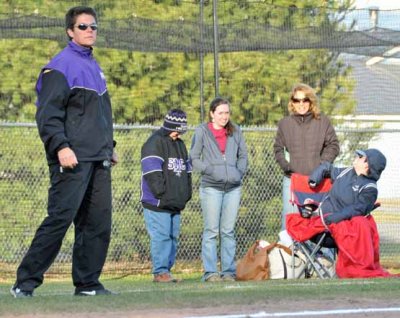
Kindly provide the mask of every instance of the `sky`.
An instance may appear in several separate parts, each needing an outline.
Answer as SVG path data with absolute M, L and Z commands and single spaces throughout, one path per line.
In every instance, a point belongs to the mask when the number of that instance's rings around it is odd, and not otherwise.
M 400 9 L 400 1 L 398 0 L 355 0 L 356 8 L 367 8 L 372 6 L 376 6 L 383 10 L 392 9 Z

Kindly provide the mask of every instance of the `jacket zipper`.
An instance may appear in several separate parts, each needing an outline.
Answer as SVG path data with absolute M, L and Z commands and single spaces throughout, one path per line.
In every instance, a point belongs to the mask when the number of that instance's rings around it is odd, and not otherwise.
M 227 169 L 226 155 L 224 154 L 222 154 L 222 159 L 223 157 L 225 167 L 226 175 L 226 182 L 224 186 L 224 191 L 226 191 L 228 183 L 229 183 L 228 168 Z

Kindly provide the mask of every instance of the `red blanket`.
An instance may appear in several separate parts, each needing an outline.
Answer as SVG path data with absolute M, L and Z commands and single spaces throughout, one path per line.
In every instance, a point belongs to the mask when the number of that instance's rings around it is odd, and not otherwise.
M 328 228 L 338 247 L 338 253 L 336 265 L 336 273 L 339 278 L 358 278 L 381 277 L 397 276 L 391 274 L 381 267 L 379 260 L 379 236 L 376 224 L 372 216 L 365 217 L 359 216 L 352 219 L 329 225 Z M 297 214 L 288 214 L 286 221 L 286 228 L 291 237 L 298 241 L 305 241 L 316 235 L 326 230 L 320 218 L 321 217 L 304 218 Z

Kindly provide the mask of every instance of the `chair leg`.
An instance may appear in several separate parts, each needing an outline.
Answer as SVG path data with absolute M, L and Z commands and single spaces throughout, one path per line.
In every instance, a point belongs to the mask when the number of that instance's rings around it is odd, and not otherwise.
M 327 278 L 333 278 L 336 276 L 334 272 L 333 273 L 326 268 L 318 259 L 316 256 L 317 252 L 320 250 L 321 246 L 322 238 L 321 241 L 317 243 L 315 247 L 313 248 L 309 247 L 306 243 L 299 243 L 298 246 L 303 253 L 306 257 L 307 261 L 306 263 L 306 267 L 310 266 L 317 273 L 318 277 L 322 279 Z M 334 262 L 332 262 L 332 266 L 334 266 Z M 328 261 L 332 261 L 329 258 Z
M 294 249 L 295 245 L 295 243 L 294 241 L 291 245 L 291 253 L 292 251 L 291 258 L 292 274 L 293 279 L 295 276 L 295 266 L 294 268 L 295 262 L 295 252 L 294 254 L 295 247 Z
M 296 279 L 298 279 L 304 275 L 307 279 L 307 271 L 308 273 L 307 265 L 307 261 L 303 264 L 301 270 L 299 270 L 296 276 L 295 269 L 295 251 L 297 250 L 301 250 L 301 244 L 298 242 L 293 242 L 291 247 L 292 251 L 292 277 Z

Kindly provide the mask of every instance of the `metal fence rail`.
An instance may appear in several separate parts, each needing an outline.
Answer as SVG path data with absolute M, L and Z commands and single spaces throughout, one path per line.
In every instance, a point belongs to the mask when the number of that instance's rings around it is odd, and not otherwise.
M 46 214 L 48 179 L 48 173 L 43 147 L 34 124 L 10 124 L 2 123 L 0 127 L 0 205 L 0 276 L 14 275 L 16 268 L 30 244 L 36 229 Z M 150 270 L 149 240 L 145 229 L 140 200 L 140 148 L 155 126 L 115 126 L 115 134 L 120 162 L 113 170 L 113 220 L 112 239 L 104 272 L 114 276 Z M 280 227 L 281 195 L 281 173 L 274 159 L 272 148 L 276 128 L 243 128 L 249 151 L 249 161 L 250 167 L 245 179 L 239 217 L 236 228 L 237 240 L 237 258 L 241 257 L 254 240 L 263 238 L 272 242 L 277 240 Z M 351 164 L 353 149 L 371 146 L 377 147 L 384 152 L 388 160 L 388 165 L 379 183 L 382 206 L 375 214 L 381 237 L 381 257 L 385 266 L 400 267 L 400 224 L 399 220 L 400 196 L 397 186 L 400 171 L 393 142 L 399 143 L 400 129 L 383 130 L 346 130 L 337 129 L 342 148 L 337 164 Z M 182 227 L 176 265 L 183 270 L 201 270 L 200 254 L 201 246 L 202 222 L 198 193 L 199 176 L 195 173 L 193 185 L 193 197 L 182 215 Z M 70 228 L 65 238 L 60 253 L 47 275 L 69 274 L 73 239 L 73 232 Z M 193 130 L 192 128 L 183 138 L 189 149 Z

